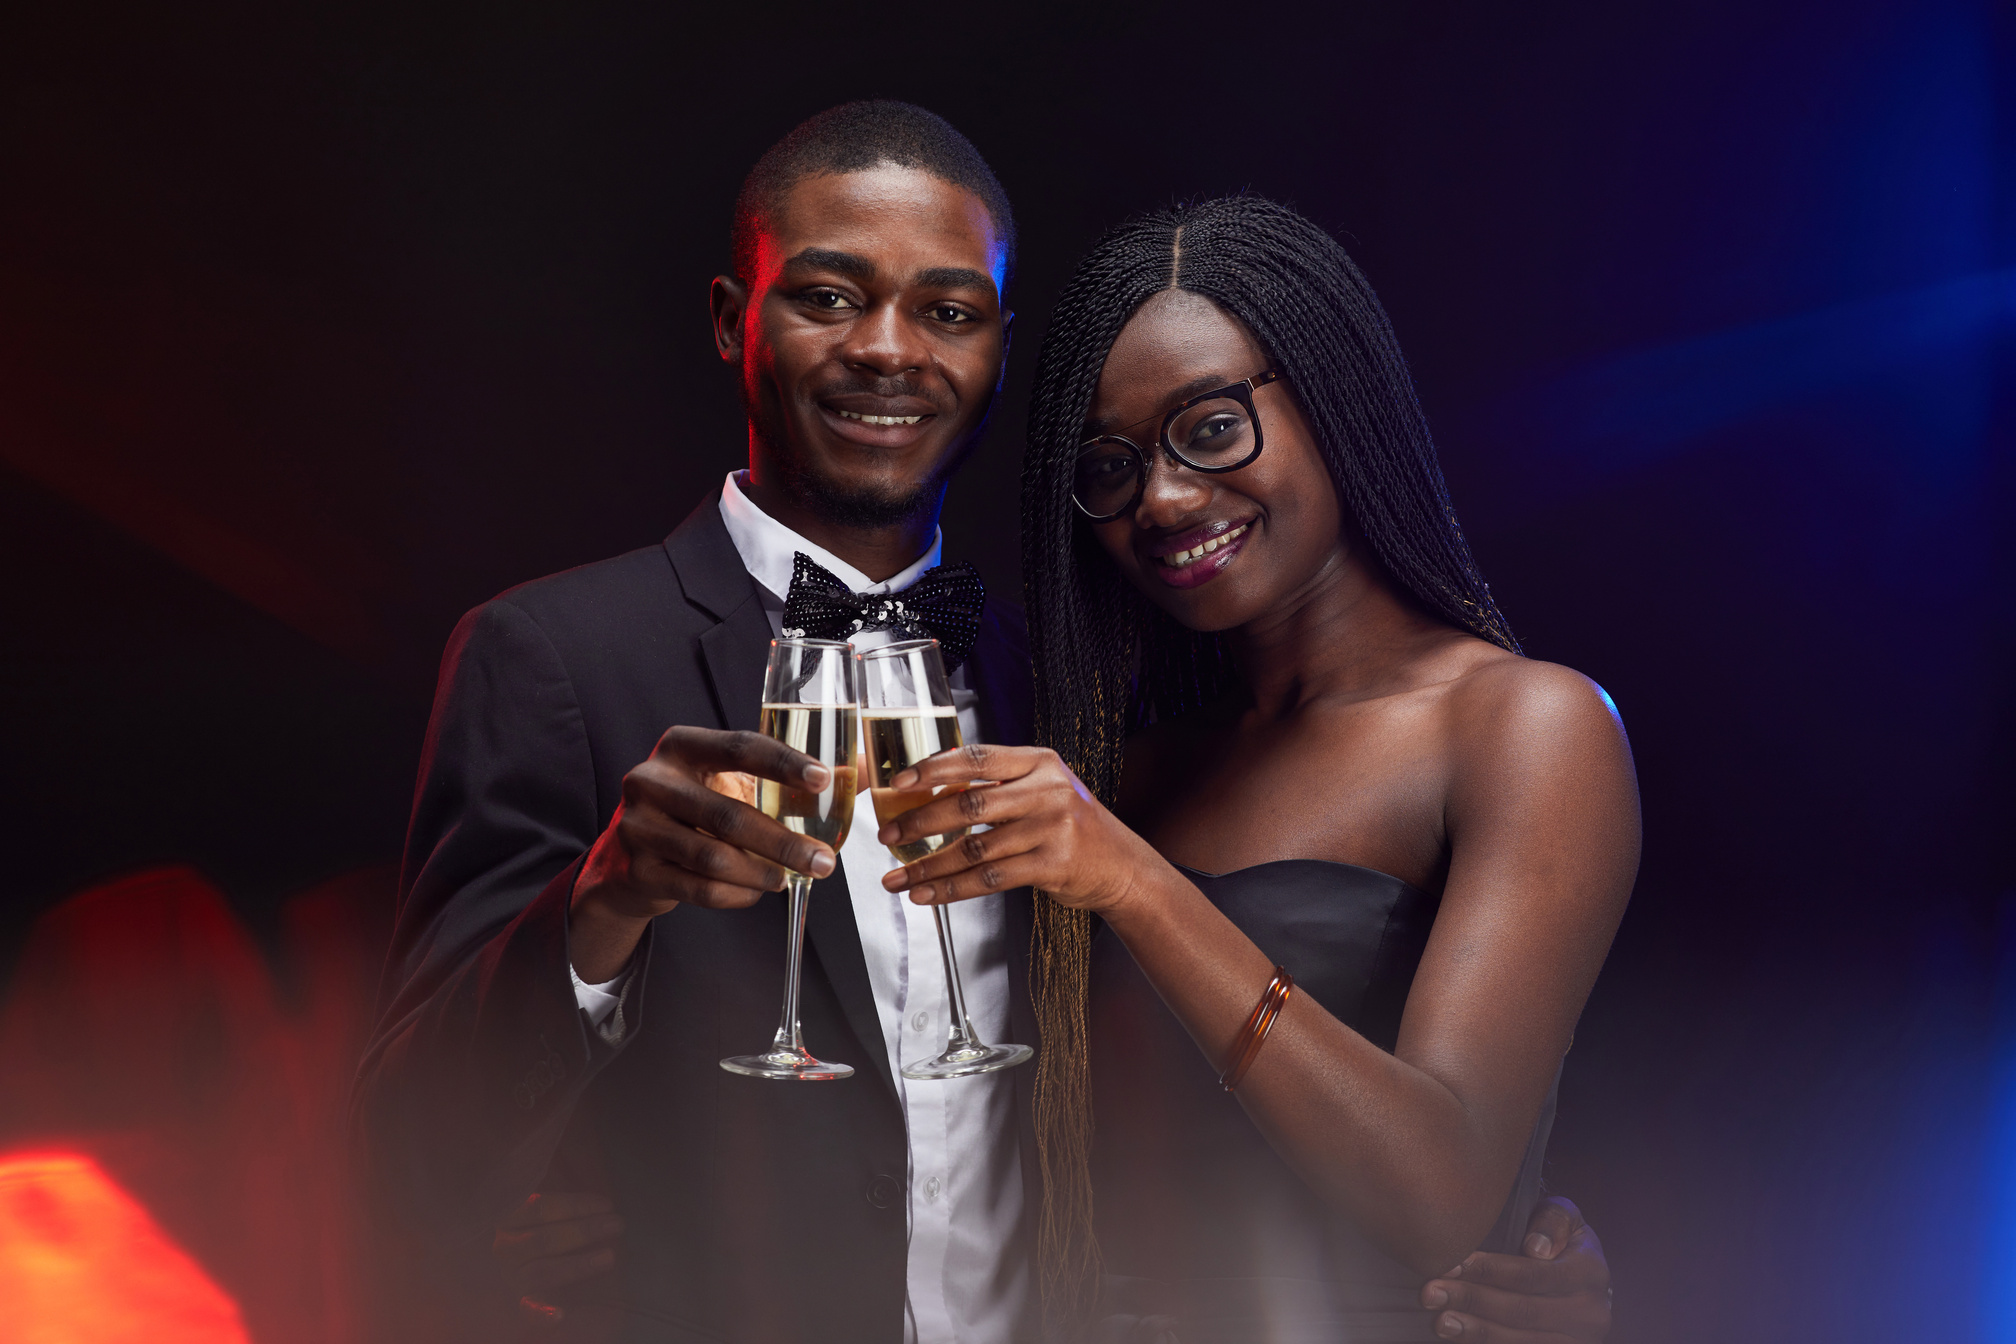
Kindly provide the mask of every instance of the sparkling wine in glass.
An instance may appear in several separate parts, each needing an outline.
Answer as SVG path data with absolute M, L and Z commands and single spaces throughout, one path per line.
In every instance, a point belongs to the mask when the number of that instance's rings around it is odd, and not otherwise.
M 764 779 L 757 780 L 757 808 L 793 831 L 826 843 L 838 854 L 854 812 L 857 790 L 858 703 L 852 650 L 846 642 L 779 639 L 772 642 L 761 711 L 761 732 L 825 764 L 832 773 L 826 789 L 816 789 Z M 805 913 L 813 878 L 806 874 L 787 871 L 786 981 L 781 1017 L 769 1051 L 720 1060 L 722 1069 L 748 1076 L 784 1080 L 826 1080 L 852 1076 L 852 1066 L 816 1060 L 803 1046 L 798 1018 Z
M 871 799 L 879 825 L 929 802 L 946 788 L 901 791 L 888 787 L 888 780 L 933 755 L 962 745 L 962 734 L 936 640 L 922 639 L 885 645 L 859 655 L 862 716 Z M 939 1079 L 986 1073 L 1018 1065 L 1032 1057 L 1032 1048 L 1016 1044 L 986 1045 L 972 1028 L 964 997 L 946 905 L 933 905 L 947 988 L 950 1025 L 947 1047 L 937 1058 L 901 1069 L 907 1079 Z M 916 862 L 967 834 L 967 826 L 890 848 L 903 863 Z

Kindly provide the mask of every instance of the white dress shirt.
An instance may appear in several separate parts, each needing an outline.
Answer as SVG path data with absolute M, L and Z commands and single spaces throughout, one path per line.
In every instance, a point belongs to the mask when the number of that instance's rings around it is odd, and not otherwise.
M 900 1069 L 943 1052 L 948 1030 L 945 977 L 932 912 L 882 888 L 881 878 L 899 864 L 881 843 L 868 792 L 863 789 L 841 856 L 886 1049 L 906 1121 L 909 1145 L 907 1279 L 905 1341 L 910 1344 L 1007 1344 L 1031 1288 L 1029 1267 L 1014 1250 L 1024 1201 L 1009 1072 L 946 1080 L 905 1080 Z M 719 509 L 736 550 L 757 585 L 773 630 L 779 633 L 796 552 L 803 552 L 857 593 L 899 592 L 940 561 L 943 532 L 916 562 L 881 584 L 775 520 L 748 501 L 736 471 L 725 480 Z M 949 906 L 969 1015 L 981 1039 L 997 1044 L 1008 1038 L 1011 989 L 1002 894 Z M 600 1033 L 620 1040 L 626 973 L 601 986 L 575 981 L 577 1001 Z M 949 677 L 965 741 L 981 741 L 976 702 L 962 667 Z M 865 1067 L 850 1086 L 880 1086 Z M 877 632 L 854 641 L 864 647 L 888 638 Z

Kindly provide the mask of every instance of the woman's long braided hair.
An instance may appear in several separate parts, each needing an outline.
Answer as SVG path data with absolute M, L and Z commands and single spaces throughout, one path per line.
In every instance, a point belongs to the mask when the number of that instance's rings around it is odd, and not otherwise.
M 1520 648 L 1488 590 L 1454 516 L 1429 432 L 1389 320 L 1368 283 L 1336 239 L 1288 207 L 1242 194 L 1154 212 L 1113 228 L 1080 264 L 1057 304 L 1039 357 L 1023 479 L 1023 564 L 1035 680 L 1037 740 L 1054 749 L 1103 803 L 1114 803 L 1126 737 L 1147 722 L 1181 715 L 1227 692 L 1236 674 L 1225 639 L 1179 626 L 1138 594 L 1103 553 L 1070 499 L 1074 463 L 1104 361 L 1126 321 L 1155 292 L 1175 287 L 1204 296 L 1244 323 L 1299 397 L 1347 514 L 1391 577 L 1427 611 L 1510 651 Z M 1098 1262 L 1088 1164 L 1092 1129 L 1086 1047 L 1090 917 L 1039 895 L 1032 974 L 1042 1040 L 1036 1084 L 1038 1147 L 1046 1191 L 1039 1226 L 1039 1261 L 1046 1309 L 1055 1321 L 1081 1316 L 1092 1307 Z

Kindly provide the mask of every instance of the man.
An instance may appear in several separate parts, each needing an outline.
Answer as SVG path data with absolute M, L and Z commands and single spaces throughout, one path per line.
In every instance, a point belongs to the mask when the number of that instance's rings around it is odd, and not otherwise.
M 388 983 L 393 996 L 360 1076 L 355 1109 L 360 1158 L 408 1334 L 497 1338 L 482 1304 L 509 1302 L 488 1256 L 492 1243 L 552 1282 L 615 1265 L 569 1308 L 571 1320 L 613 1320 L 631 1339 L 1017 1341 L 1040 1333 L 1027 1250 L 1038 1200 L 1026 1069 L 944 1083 L 902 1080 L 899 1066 L 943 1048 L 942 988 L 930 915 L 880 887 L 892 861 L 860 822 L 838 856 L 732 798 L 731 774 L 820 783 L 822 766 L 754 733 L 767 642 L 784 628 L 800 554 L 854 593 L 903 592 L 940 562 L 939 512 L 947 480 L 976 444 L 1002 380 L 1015 235 L 1007 198 L 975 149 L 938 117 L 903 104 L 867 102 L 815 116 L 763 156 L 737 199 L 734 273 L 713 282 L 716 347 L 740 373 L 751 459 L 660 545 L 517 588 L 464 617 L 448 647 L 418 785 Z M 726 1074 L 716 1061 L 763 1046 L 780 989 L 783 869 L 814 873 L 801 1016 L 812 1052 L 856 1065 L 860 1076 L 834 1087 L 767 1083 Z M 1030 902 L 1009 894 L 962 903 L 955 917 L 970 1010 L 983 1037 L 1036 1042 L 1026 987 Z M 1490 1256 L 1442 1287 L 1480 1317 L 1557 1327 L 1595 1312 L 1608 1274 L 1592 1241 L 1551 1265 Z M 1031 687 L 1018 614 L 988 601 L 953 685 L 969 740 L 1026 741 Z M 1528 1296 L 1489 1298 L 1491 1276 L 1518 1269 Z M 1582 1235 L 1578 1220 L 1553 1210 L 1551 1251 Z

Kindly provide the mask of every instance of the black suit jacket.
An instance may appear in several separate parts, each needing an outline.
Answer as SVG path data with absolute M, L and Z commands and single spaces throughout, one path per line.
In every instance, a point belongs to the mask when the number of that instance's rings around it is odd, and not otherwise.
M 390 1309 L 415 1335 L 496 1335 L 485 1304 L 508 1305 L 488 1257 L 494 1226 L 532 1191 L 598 1185 L 614 1195 L 626 1220 L 619 1295 L 631 1339 L 752 1341 L 901 1339 L 906 1259 L 906 1135 L 843 873 L 814 884 L 800 1018 L 812 1052 L 857 1065 L 854 1079 L 815 1086 L 730 1076 L 716 1061 L 767 1045 L 782 988 L 783 898 L 731 913 L 681 906 L 652 924 L 624 1010 L 628 1032 L 614 1049 L 587 1028 L 572 993 L 567 948 L 568 898 L 582 859 L 620 802 L 622 780 L 672 724 L 754 729 L 771 627 L 711 497 L 662 544 L 517 587 L 465 616 L 447 647 L 416 792 L 381 1025 L 362 1065 L 352 1115 L 376 1244 L 403 1289 Z M 1030 720 L 1030 669 L 1018 610 L 990 600 L 968 671 L 990 740 L 1025 742 Z M 1030 902 L 1009 899 L 1013 1039 L 1036 1039 L 1027 986 Z M 1031 1069 L 1015 1070 L 1025 1182 L 1037 1173 L 1027 1119 Z

